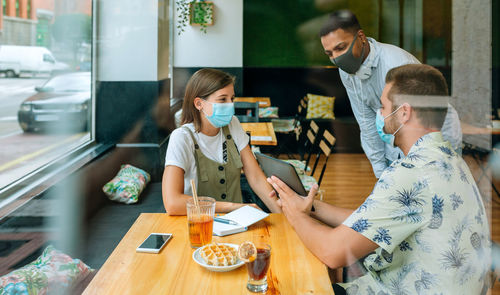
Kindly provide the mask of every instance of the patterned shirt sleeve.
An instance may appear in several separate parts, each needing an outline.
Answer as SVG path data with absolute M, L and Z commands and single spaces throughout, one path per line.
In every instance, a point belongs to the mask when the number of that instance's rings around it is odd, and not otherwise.
M 423 195 L 427 192 L 427 181 L 412 170 L 415 166 L 408 162 L 397 161 L 386 169 L 377 183 L 372 193 L 359 208 L 345 220 L 343 224 L 360 233 L 377 244 L 386 251 L 390 253 L 397 247 L 409 236 L 423 226 L 426 226 L 429 219 L 429 209 L 432 204 L 428 204 Z

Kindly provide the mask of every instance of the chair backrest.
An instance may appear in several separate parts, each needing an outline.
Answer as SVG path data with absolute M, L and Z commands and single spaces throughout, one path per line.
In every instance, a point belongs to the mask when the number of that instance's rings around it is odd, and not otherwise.
M 300 104 L 298 106 L 297 112 L 297 116 L 300 117 L 304 110 L 303 106 Z
M 306 99 L 305 101 L 305 98 L 302 98 L 299 103 L 298 112 L 299 116 L 304 117 L 305 117 L 306 112 L 308 103 Z
M 238 118 L 240 122 L 259 122 L 259 104 L 257 103 L 243 102 L 234 102 L 235 112 L 236 117 Z
M 307 103 L 303 97 L 300 101 L 297 108 L 297 112 L 294 119 L 294 132 L 296 133 L 297 141 L 299 140 L 300 135 L 301 131 L 302 133 L 301 122 L 306 117 Z
M 324 130 L 323 133 L 321 140 L 319 142 L 319 150 L 316 157 L 314 166 L 313 167 L 310 175 L 312 176 L 314 174 L 318 164 L 319 160 L 320 157 L 322 153 L 325 155 L 325 159 L 321 172 L 320 176 L 318 180 L 318 186 L 321 183 L 326 167 L 329 157 L 333 150 L 336 140 L 336 139 L 328 130 Z
M 293 123 L 294 128 L 293 132 L 295 133 L 297 142 L 299 141 L 302 131 L 302 126 L 301 122 L 305 119 L 307 108 L 307 104 L 306 97 L 305 97 L 300 100 L 300 101 L 297 108 L 297 113 L 295 116 L 294 121 L 294 125 Z
M 320 130 L 319 126 L 313 121 L 310 121 L 309 129 L 306 133 L 306 139 L 304 145 L 304 151 L 309 151 L 307 152 L 302 155 L 301 161 L 302 159 L 303 161 L 306 153 L 307 153 L 307 159 L 304 166 L 304 171 L 306 171 L 310 160 L 311 158 L 312 152 L 316 146 L 319 138 L 320 136 L 319 132 Z

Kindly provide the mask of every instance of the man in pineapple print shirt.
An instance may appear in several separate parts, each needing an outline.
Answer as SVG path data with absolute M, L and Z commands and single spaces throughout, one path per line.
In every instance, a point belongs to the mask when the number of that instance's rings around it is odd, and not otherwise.
M 333 206 L 313 199 L 317 189 L 316 185 L 306 198 L 301 198 L 276 177 L 268 179 L 279 194 L 283 212 L 303 242 L 322 262 L 334 269 L 351 265 L 361 259 L 367 273 L 346 283 L 333 285 L 337 293 L 363 294 L 480 294 L 486 280 L 490 262 L 490 232 L 485 210 L 479 191 L 466 164 L 439 132 L 446 114 L 446 101 L 440 102 L 448 95 L 446 83 L 441 73 L 432 66 L 414 64 L 397 67 L 388 72 L 381 100 L 382 107 L 377 116 L 377 125 L 380 136 L 384 141 L 398 146 L 406 156 L 394 162 L 382 174 L 370 196 L 354 211 Z M 315 211 L 310 211 L 314 203 Z M 319 224 L 314 218 L 324 222 Z

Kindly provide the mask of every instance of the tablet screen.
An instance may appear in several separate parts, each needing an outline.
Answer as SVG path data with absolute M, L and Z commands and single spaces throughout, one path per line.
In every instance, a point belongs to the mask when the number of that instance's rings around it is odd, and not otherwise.
M 298 194 L 302 196 L 306 196 L 307 192 L 304 187 L 294 167 L 289 163 L 260 153 L 256 153 L 256 158 L 260 165 L 266 176 L 266 177 L 275 176 L 279 178 Z

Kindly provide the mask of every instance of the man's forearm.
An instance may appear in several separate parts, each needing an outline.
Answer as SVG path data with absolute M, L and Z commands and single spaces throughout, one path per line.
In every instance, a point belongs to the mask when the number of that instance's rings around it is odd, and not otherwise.
M 334 227 L 338 226 L 343 223 L 344 220 L 353 213 L 353 210 L 338 207 L 319 201 L 315 200 L 313 204 L 315 211 L 310 213 L 312 217 L 330 226 Z
M 345 265 L 345 258 L 341 255 L 344 251 L 342 244 L 341 239 L 336 238 L 335 229 L 320 223 L 309 216 L 303 214 L 290 219 L 289 221 L 299 237 L 304 244 L 318 259 L 331 268 L 336 268 Z

